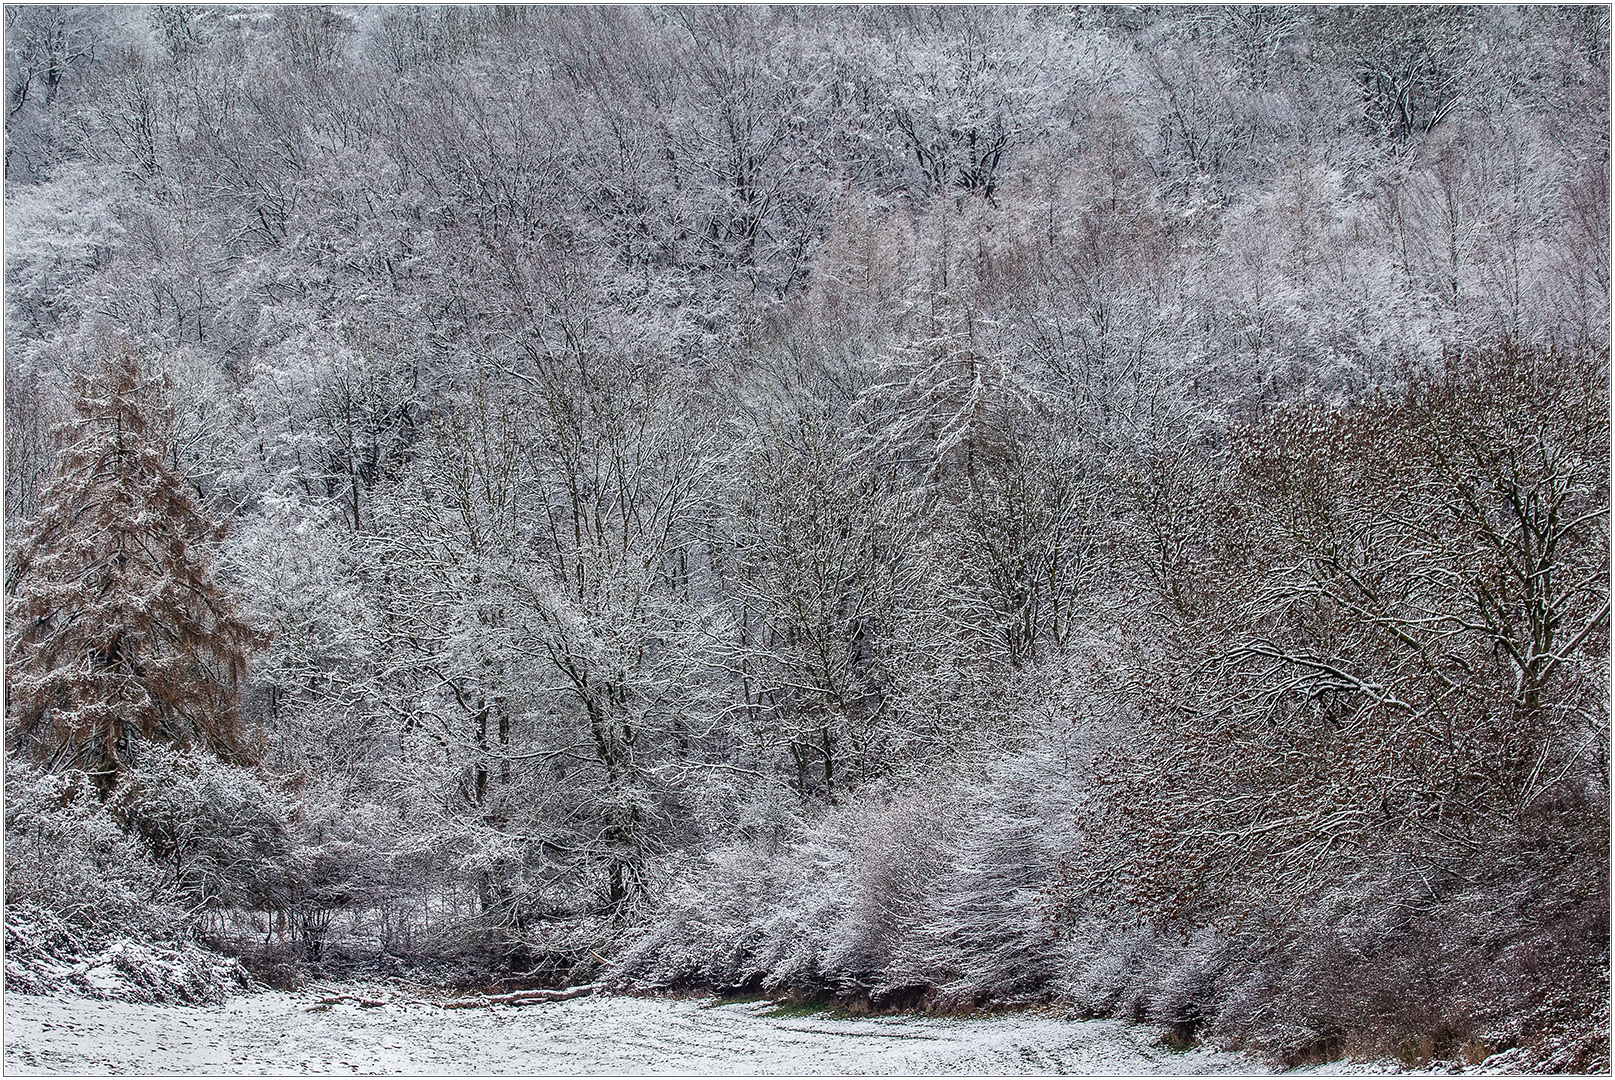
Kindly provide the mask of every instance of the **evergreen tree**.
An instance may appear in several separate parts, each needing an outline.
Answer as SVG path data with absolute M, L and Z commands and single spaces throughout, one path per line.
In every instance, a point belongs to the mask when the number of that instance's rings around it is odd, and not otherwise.
M 209 546 L 221 537 L 180 476 L 165 462 L 160 386 L 141 372 L 140 357 L 127 347 L 110 351 L 100 369 L 78 379 L 74 438 L 62 452 L 40 516 L 13 560 L 8 609 L 10 628 L 6 679 L 10 746 L 50 768 L 84 768 L 108 790 L 144 740 L 199 747 L 229 756 L 239 752 L 238 688 L 255 637 L 209 574 Z

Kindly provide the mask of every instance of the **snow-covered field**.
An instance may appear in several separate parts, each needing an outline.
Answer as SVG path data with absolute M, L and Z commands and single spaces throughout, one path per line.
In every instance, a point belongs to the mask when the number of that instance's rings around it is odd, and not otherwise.
M 236 997 L 223 1007 L 199 1008 L 7 994 L 4 1002 L 6 1074 L 284 1074 L 288 1073 L 499 1074 L 605 1073 L 765 1074 L 1247 1073 L 1268 1071 L 1254 1058 L 1202 1049 L 1174 1052 L 1156 1044 L 1156 1029 L 1110 1021 L 1068 1021 L 1034 1012 L 986 1018 L 772 1016 L 769 1002 L 719 1005 L 709 1001 L 592 997 L 551 1004 L 452 1010 L 407 1000 L 375 1007 L 317 1005 L 319 994 L 263 993 Z

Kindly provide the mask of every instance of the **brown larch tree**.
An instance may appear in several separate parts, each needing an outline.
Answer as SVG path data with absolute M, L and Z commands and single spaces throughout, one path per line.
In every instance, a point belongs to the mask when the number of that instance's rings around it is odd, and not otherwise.
M 160 386 L 142 373 L 139 354 L 125 347 L 112 350 L 99 369 L 78 379 L 75 419 L 38 519 L 14 555 L 8 582 L 7 719 L 9 748 L 51 768 L 79 768 L 95 774 L 105 792 L 137 754 L 140 740 L 199 747 L 228 756 L 239 755 L 238 689 L 255 636 L 209 573 L 210 549 L 222 532 L 210 520 L 181 477 L 165 462 Z

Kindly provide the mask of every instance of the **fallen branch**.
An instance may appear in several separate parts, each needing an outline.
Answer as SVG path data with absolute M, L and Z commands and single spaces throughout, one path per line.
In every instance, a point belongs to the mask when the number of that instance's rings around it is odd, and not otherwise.
M 449 1001 L 441 1004 L 443 1009 L 457 1009 L 487 1007 L 495 1005 L 523 1005 L 537 1003 L 563 1001 L 592 994 L 596 988 L 592 985 L 586 985 L 557 990 L 529 990 L 497 995 L 486 995 Z

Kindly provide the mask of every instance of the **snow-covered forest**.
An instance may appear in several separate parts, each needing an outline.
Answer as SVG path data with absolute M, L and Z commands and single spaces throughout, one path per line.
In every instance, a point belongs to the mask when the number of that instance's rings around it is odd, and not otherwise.
M 1033 1002 L 1164 1026 L 1173 1044 L 1250 1048 L 1283 1065 L 1358 1055 L 1475 1063 L 1501 1050 L 1542 1068 L 1609 1068 L 1609 7 L 426 8 L 7 6 L 5 17 L 6 986 L 46 990 L 116 969 L 134 997 L 215 1001 L 232 981 L 404 977 L 456 986 L 759 994 L 861 1010 L 967 1011 Z

